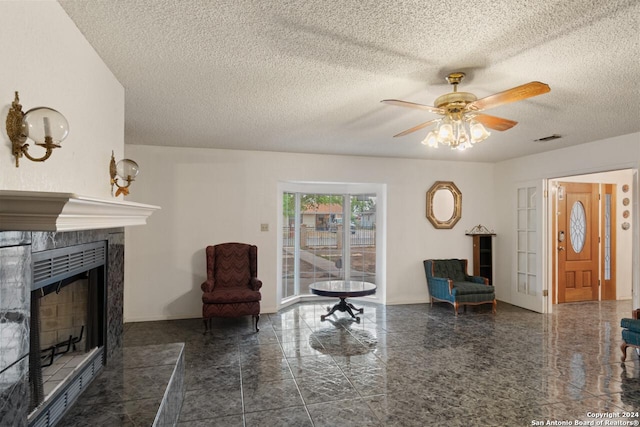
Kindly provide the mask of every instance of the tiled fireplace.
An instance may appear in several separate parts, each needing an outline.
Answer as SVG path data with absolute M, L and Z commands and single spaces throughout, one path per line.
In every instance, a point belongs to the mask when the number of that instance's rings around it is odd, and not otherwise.
M 0 424 L 13 426 L 42 425 L 55 425 L 67 408 L 105 365 L 122 356 L 124 263 L 124 225 L 144 225 L 148 216 L 159 207 L 125 202 L 81 197 L 74 194 L 0 191 Z M 53 349 L 57 364 L 62 353 L 69 353 L 73 360 L 67 362 L 66 372 L 49 370 L 46 354 L 46 348 Z M 64 395 L 60 402 L 47 406 L 47 399 L 54 401 L 59 395 Z
M 33 363 L 29 365 L 31 345 L 30 333 L 35 327 L 29 324 L 32 317 L 31 309 L 33 297 L 38 297 L 40 308 L 40 340 L 50 340 L 49 344 L 40 345 L 38 350 L 32 353 L 31 357 L 40 358 L 42 349 L 64 343 L 57 335 L 69 334 L 72 340 L 79 339 L 75 344 L 78 349 L 90 331 L 83 331 L 81 335 L 77 319 L 74 326 L 73 313 L 64 313 L 67 309 L 72 310 L 74 303 L 64 303 L 65 298 L 72 300 L 72 296 L 65 296 L 70 289 L 61 289 L 57 295 L 53 290 L 53 299 L 62 300 L 60 304 L 55 301 L 41 305 L 45 298 L 39 298 L 39 293 L 49 286 L 37 287 L 32 270 L 33 259 L 53 253 L 54 257 L 62 250 L 95 246 L 104 246 L 106 256 L 104 293 L 106 301 L 103 319 L 104 323 L 104 336 L 97 339 L 100 353 L 90 369 L 97 372 L 103 363 L 108 363 L 110 357 L 121 349 L 123 325 L 124 230 L 120 228 L 101 230 L 89 230 L 66 232 L 0 232 L 0 359 L 0 419 L 8 425 L 21 426 L 43 416 L 55 418 L 58 414 L 42 414 L 43 410 L 31 411 L 43 402 L 34 399 L 34 395 L 39 395 L 38 388 L 44 388 L 34 377 Z M 49 395 L 53 388 L 50 384 L 47 391 L 40 400 Z M 41 376 L 47 379 L 47 371 L 45 366 Z M 83 292 L 80 288 L 75 293 L 82 296 Z M 57 392 L 63 392 L 62 387 L 57 387 Z M 55 287 L 62 280 L 52 283 Z M 58 354 L 66 349 L 61 346 Z M 61 316 L 53 316 L 54 311 Z

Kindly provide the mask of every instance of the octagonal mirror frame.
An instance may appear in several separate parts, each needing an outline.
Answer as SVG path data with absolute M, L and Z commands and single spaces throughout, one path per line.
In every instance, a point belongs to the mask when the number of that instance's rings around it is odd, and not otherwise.
M 452 229 L 461 218 L 462 202 L 462 194 L 455 184 L 451 181 L 436 181 L 427 192 L 426 201 L 426 217 L 436 229 Z M 451 193 L 452 199 L 452 207 L 447 206 L 445 207 L 435 205 L 434 202 L 437 202 L 436 195 L 440 191 L 447 191 Z M 440 212 L 443 208 L 447 214 L 439 217 L 435 214 L 436 211 Z

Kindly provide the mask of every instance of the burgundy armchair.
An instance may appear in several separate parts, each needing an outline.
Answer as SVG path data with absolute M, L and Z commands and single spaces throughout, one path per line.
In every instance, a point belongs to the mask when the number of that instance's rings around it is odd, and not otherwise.
M 240 243 L 224 243 L 206 247 L 207 279 L 201 286 L 203 306 L 203 319 L 205 327 L 205 334 L 211 327 L 211 318 L 216 317 L 236 317 L 251 315 L 255 318 L 255 329 L 259 332 L 258 323 L 259 319 L 262 282 L 257 277 L 257 246 Z

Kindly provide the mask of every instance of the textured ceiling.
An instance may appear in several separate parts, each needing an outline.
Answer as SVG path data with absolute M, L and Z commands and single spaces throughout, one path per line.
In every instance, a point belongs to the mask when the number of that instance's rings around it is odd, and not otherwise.
M 637 0 L 477 0 L 464 2 L 411 0 L 367 2 L 359 0 L 222 0 L 58 0 L 126 90 L 125 142 L 129 144 L 218 148 L 479 161 L 496 161 L 640 131 L 640 38 L 639 34 L 640 4 Z M 486 113 L 518 121 L 519 125 L 505 132 L 494 131 L 487 140 L 465 152 L 427 148 L 419 143 L 429 131 L 425 129 L 397 139 L 392 135 L 437 116 L 432 113 L 381 104 L 380 99 L 395 98 L 429 105 L 451 88 L 444 79 L 448 72 L 461 70 L 468 73 L 459 90 L 473 93 L 479 98 L 535 80 L 550 84 L 551 93 L 492 109 Z M 542 144 L 533 140 L 555 134 L 563 138 Z

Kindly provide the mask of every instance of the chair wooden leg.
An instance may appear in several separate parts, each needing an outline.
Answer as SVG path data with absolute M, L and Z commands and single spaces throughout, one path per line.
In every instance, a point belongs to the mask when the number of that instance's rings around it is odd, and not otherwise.
M 458 316 L 458 312 L 459 304 L 458 302 L 454 302 L 454 310 L 456 318 Z
M 621 361 L 624 362 L 625 362 L 626 358 L 626 350 L 628 346 L 626 342 L 623 341 L 623 342 L 620 347 L 622 352 Z
M 260 316 L 258 313 L 257 315 L 253 315 L 253 316 L 255 319 L 255 326 L 256 332 L 259 332 L 258 323 Z
M 494 299 L 492 303 L 492 310 L 493 314 L 496 314 L 497 310 L 497 300 Z
M 208 319 L 209 321 L 210 319 L 203 318 L 204 327 L 205 329 L 204 334 L 208 334 L 207 333 L 209 329 Z

